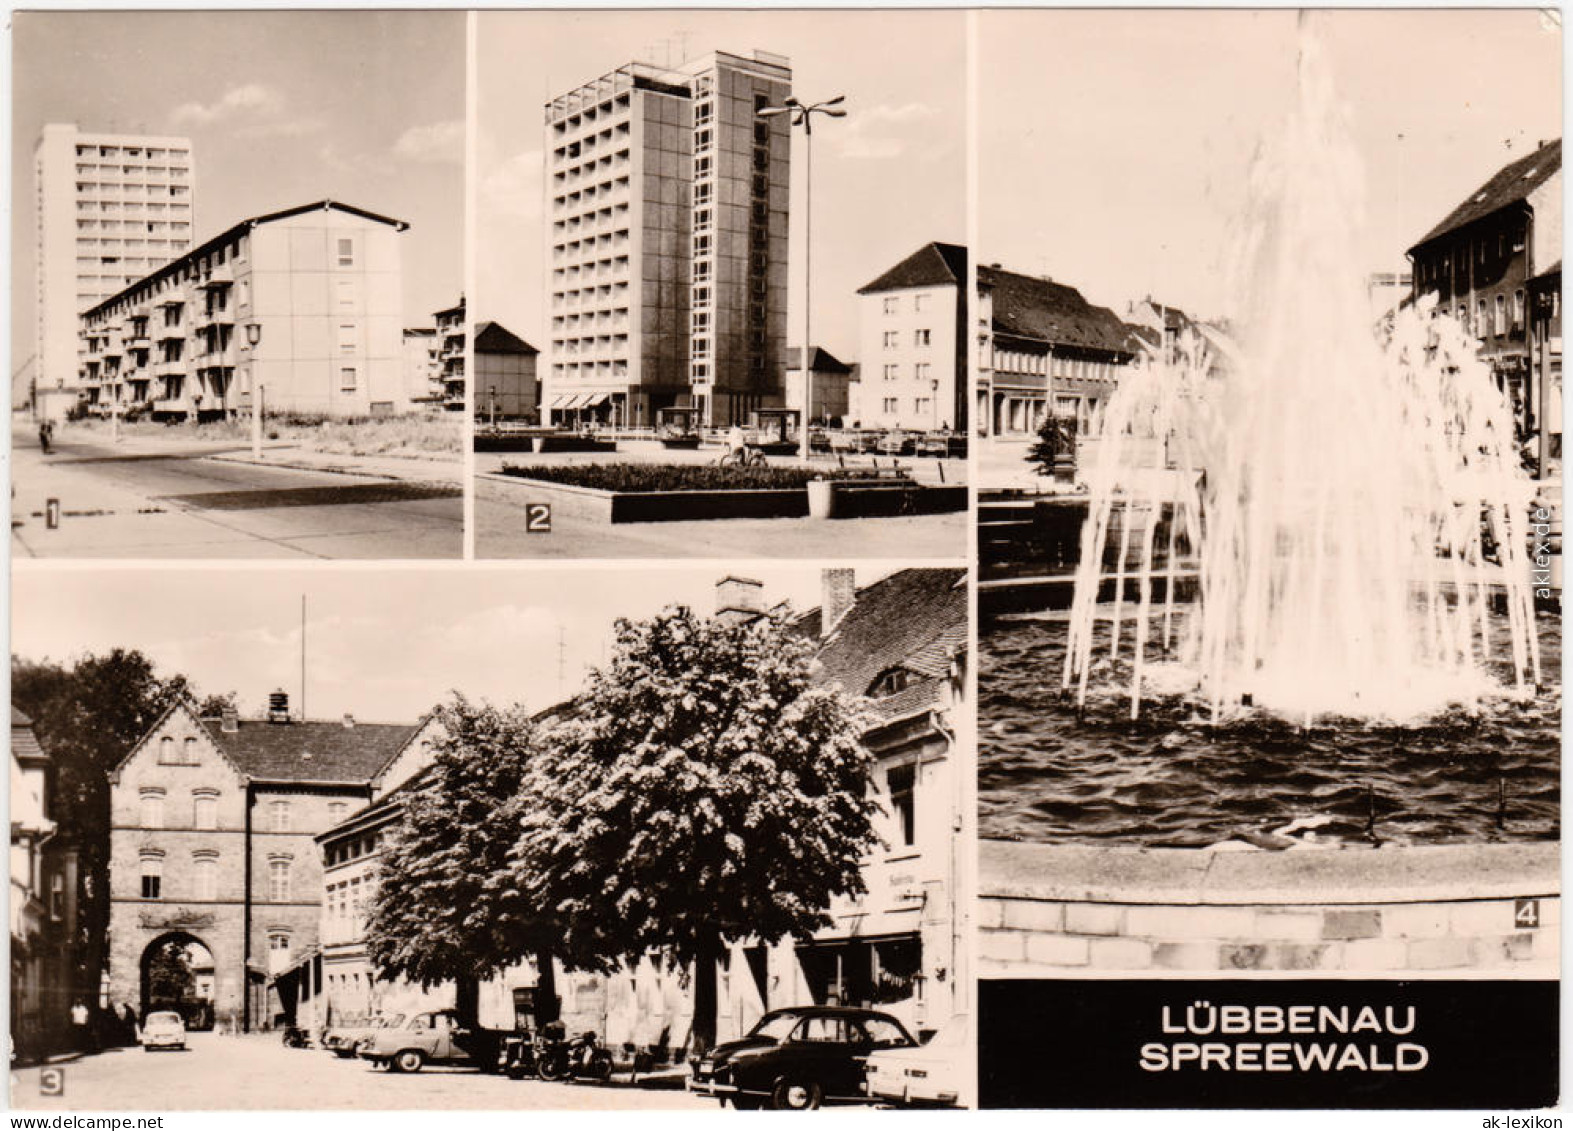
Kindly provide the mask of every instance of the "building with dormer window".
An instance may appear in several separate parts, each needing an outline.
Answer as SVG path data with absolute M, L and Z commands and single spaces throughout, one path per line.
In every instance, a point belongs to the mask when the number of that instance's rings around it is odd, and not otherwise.
M 282 1006 L 269 996 L 269 982 L 318 948 L 323 866 L 313 838 L 347 813 L 366 806 L 377 793 L 379 782 L 425 749 L 430 721 L 398 725 L 302 719 L 291 714 L 286 694 L 274 693 L 266 719 L 241 719 L 234 713 L 203 719 L 188 700 L 175 704 L 111 773 L 111 896 L 109 998 L 115 1009 L 130 1003 L 142 1016 L 149 1007 L 178 1005 L 195 1019 L 248 1029 L 270 1025 Z M 150 1001 L 147 969 L 154 955 L 167 944 L 184 948 L 198 981 L 192 999 L 171 1003 Z

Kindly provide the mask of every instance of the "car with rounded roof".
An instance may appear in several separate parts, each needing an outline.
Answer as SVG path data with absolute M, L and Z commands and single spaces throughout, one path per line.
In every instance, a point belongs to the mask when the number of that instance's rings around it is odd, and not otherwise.
M 186 1029 L 184 1021 L 180 1013 L 172 1010 L 149 1012 L 142 1025 L 140 1038 L 144 1051 L 151 1051 L 156 1048 L 177 1049 L 182 1050 L 186 1048 Z
M 881 1050 L 914 1047 L 917 1043 L 895 1017 L 883 1012 L 854 1007 L 814 1006 L 778 1009 L 766 1013 L 744 1038 L 722 1043 L 691 1061 L 688 1087 L 693 1093 L 709 1096 L 740 1109 L 769 1108 L 791 1110 L 814 1109 L 827 1104 L 868 1102 L 864 1087 L 864 1063 L 870 1055 Z

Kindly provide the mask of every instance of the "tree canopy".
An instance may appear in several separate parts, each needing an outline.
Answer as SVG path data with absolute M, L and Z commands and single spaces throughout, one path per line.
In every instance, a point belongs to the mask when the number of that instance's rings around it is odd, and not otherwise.
M 403 977 L 427 987 L 451 980 L 459 982 L 462 1010 L 465 987 L 504 969 L 528 954 L 537 956 L 543 997 L 553 997 L 549 952 L 559 935 L 554 919 L 513 882 L 510 853 L 517 838 L 515 807 L 529 802 L 529 770 L 540 749 L 539 730 L 523 708 L 473 704 L 458 694 L 436 712 L 441 735 L 432 742 L 433 761 L 401 793 L 401 815 L 383 855 L 379 884 L 366 932 L 367 951 L 384 978 Z
M 84 656 L 69 665 L 12 657 L 12 703 L 32 719 L 38 740 L 52 761 L 52 812 L 59 825 L 59 836 L 78 847 L 80 862 L 79 935 L 83 964 L 75 991 L 96 1002 L 109 916 L 110 797 L 108 775 L 176 700 L 193 691 L 185 676 L 158 677 L 152 662 L 140 652 L 116 648 L 104 656 Z
M 862 894 L 861 860 L 877 844 L 868 752 L 861 743 L 862 721 L 856 705 L 839 691 L 811 679 L 812 645 L 779 620 L 765 617 L 743 624 L 674 607 L 646 621 L 618 621 L 614 655 L 564 714 L 534 772 L 543 778 L 531 805 L 520 808 L 519 884 L 536 892 L 535 902 L 556 908 L 568 951 L 634 959 L 653 950 L 678 963 L 696 962 L 695 1038 L 711 1044 L 715 1030 L 714 964 L 725 942 L 803 937 L 832 923 L 827 910 L 835 897 Z

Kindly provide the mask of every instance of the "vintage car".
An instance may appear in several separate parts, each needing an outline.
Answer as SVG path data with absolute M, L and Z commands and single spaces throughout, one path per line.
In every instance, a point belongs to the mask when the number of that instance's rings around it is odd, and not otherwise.
M 417 1072 L 427 1064 L 472 1065 L 487 1071 L 497 1071 L 504 1033 L 494 1030 L 465 1028 L 451 1009 L 421 1013 L 400 1019 L 373 1031 L 360 1045 L 358 1056 L 377 1066 L 400 1072 Z
M 867 1095 L 875 1100 L 906 1106 L 973 1106 L 972 1069 L 974 1050 L 969 1019 L 965 1014 L 952 1017 L 926 1042 L 915 1047 L 883 1050 L 868 1056 L 865 1066 Z
M 147 1014 L 141 1029 L 141 1043 L 146 1052 L 157 1048 L 185 1050 L 186 1046 L 186 1028 L 180 1013 L 173 1011 L 158 1011 Z
M 401 1025 L 406 1018 L 402 1013 L 388 1017 L 375 1017 L 360 1025 L 336 1026 L 329 1029 L 322 1038 L 322 1047 L 339 1057 L 348 1059 L 356 1056 L 360 1048 L 378 1030 L 384 1027 Z
M 827 1103 L 867 1102 L 864 1088 L 864 1061 L 875 1051 L 913 1047 L 917 1044 L 895 1017 L 871 1010 L 845 1007 L 817 1006 L 775 1010 L 764 1015 L 745 1038 L 721 1044 L 692 1061 L 688 1089 L 742 1109 L 813 1109 Z

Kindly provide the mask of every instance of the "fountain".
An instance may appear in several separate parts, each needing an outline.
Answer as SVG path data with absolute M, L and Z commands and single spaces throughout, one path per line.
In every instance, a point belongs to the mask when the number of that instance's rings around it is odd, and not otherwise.
M 1345 132 L 1321 50 L 1302 15 L 1298 103 L 1276 145 L 1258 156 L 1236 268 L 1239 341 L 1193 336 L 1127 374 L 1109 403 L 1088 484 L 1090 497 L 1066 642 L 1062 687 L 1079 703 L 1115 682 L 1135 719 L 1150 696 L 1197 697 L 1214 723 L 1263 712 L 1307 727 L 1331 718 L 1404 724 L 1501 695 L 1530 699 L 1541 677 L 1527 549 L 1531 484 L 1520 468 L 1512 412 L 1462 327 L 1421 304 L 1373 326 L 1353 238 L 1362 195 L 1360 164 Z

